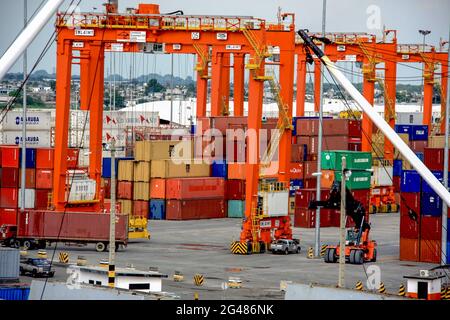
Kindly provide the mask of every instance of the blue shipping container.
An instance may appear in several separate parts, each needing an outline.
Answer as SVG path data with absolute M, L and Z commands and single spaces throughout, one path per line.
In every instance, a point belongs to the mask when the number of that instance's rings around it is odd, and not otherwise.
M 151 199 L 149 204 L 150 206 L 149 215 L 149 219 L 156 220 L 165 220 L 166 213 L 165 210 L 165 200 L 161 199 Z
M 447 244 L 447 248 L 446 255 L 447 259 L 446 263 L 449 264 L 450 264 L 450 241 L 448 241 Z
M 289 195 L 291 196 L 295 196 L 295 191 L 304 188 L 304 185 L 303 180 L 299 179 L 292 179 L 294 180 L 290 180 L 290 188 Z
M 422 183 L 422 192 L 429 193 L 435 192 L 433 190 L 425 180 L 423 180 Z M 443 181 L 443 172 L 441 171 L 432 171 L 433 175 L 441 182 Z
M 190 127 L 190 132 L 191 134 L 195 134 L 196 132 L 196 125 L 192 124 Z
M 413 141 L 427 141 L 428 139 L 428 126 L 426 125 L 411 125 L 410 140 Z
M 436 193 L 432 192 L 428 193 L 422 193 L 421 196 L 421 215 L 434 216 L 441 216 L 442 212 L 442 201 L 438 195 Z
M 396 124 L 395 127 L 395 132 L 398 133 L 403 133 L 401 134 L 407 133 L 411 138 L 412 125 L 408 124 Z
M 111 178 L 111 158 L 109 157 L 104 157 L 102 160 L 102 177 L 105 178 Z M 118 157 L 120 158 L 116 158 L 115 165 L 115 172 L 117 178 L 118 170 L 118 161 L 121 160 L 132 160 L 135 158 L 131 157 Z
M 401 176 L 402 174 L 402 160 L 394 160 L 393 163 L 393 176 Z
M 36 166 L 36 149 L 30 148 L 26 148 L 26 157 L 25 161 L 26 163 L 26 168 L 35 168 Z M 21 167 L 22 157 L 22 150 L 19 150 L 20 154 L 19 155 L 19 161 Z
M 28 300 L 29 295 L 30 291 L 30 287 L 28 286 L 0 286 L 0 300 Z
M 421 178 L 417 171 L 413 170 L 404 170 L 402 171 L 401 180 L 401 186 L 400 188 L 401 192 L 420 192 L 421 190 Z
M 227 177 L 227 164 L 225 160 L 214 160 L 211 167 L 212 174 L 211 172 L 212 177 L 221 177 L 226 179 Z
M 415 154 L 423 163 L 424 161 L 424 153 L 420 152 L 416 152 Z

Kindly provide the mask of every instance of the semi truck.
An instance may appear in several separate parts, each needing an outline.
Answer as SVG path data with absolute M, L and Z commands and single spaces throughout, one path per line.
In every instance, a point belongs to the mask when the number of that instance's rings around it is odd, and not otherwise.
M 46 211 L 30 210 L 17 213 L 17 224 L 5 224 L 0 226 L 0 242 L 5 246 L 18 248 L 23 247 L 26 249 L 44 249 L 49 244 L 59 242 L 67 244 L 73 244 L 82 245 L 95 244 L 96 251 L 101 252 L 106 251 L 109 243 L 110 221 L 110 215 L 105 213 L 75 212 L 66 212 Z M 128 239 L 128 215 L 120 214 L 116 214 L 116 251 L 120 246 L 127 247 Z

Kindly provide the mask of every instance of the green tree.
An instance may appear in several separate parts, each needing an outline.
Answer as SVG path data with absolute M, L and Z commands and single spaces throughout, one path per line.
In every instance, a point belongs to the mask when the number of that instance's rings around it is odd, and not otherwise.
M 165 90 L 165 87 L 160 84 L 156 79 L 151 79 L 147 84 L 147 86 L 145 92 L 147 94 L 166 91 Z

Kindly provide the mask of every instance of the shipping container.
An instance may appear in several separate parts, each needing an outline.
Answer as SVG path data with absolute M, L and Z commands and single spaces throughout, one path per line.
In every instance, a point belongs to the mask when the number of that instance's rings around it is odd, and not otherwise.
M 227 213 L 228 218 L 244 218 L 245 214 L 245 201 L 241 200 L 228 200 L 228 204 L 227 208 L 228 214 Z
M 149 203 L 150 208 L 150 212 L 149 219 L 156 220 L 164 220 L 166 219 L 165 200 L 161 199 L 151 199 Z
M 35 196 L 35 209 L 40 210 L 46 210 L 52 205 L 51 202 L 52 190 L 48 189 L 36 189 Z
M 4 168 L 8 167 L 11 168 L 19 168 L 19 156 L 21 149 L 17 147 L 13 146 L 1 146 L 2 150 L 1 154 L 2 158 L 1 165 Z
M 392 186 L 393 184 L 393 166 L 378 166 L 373 168 L 373 173 L 371 181 L 371 184 L 378 187 L 379 186 Z
M 414 192 L 402 192 L 401 195 L 400 209 L 401 215 L 408 215 L 408 211 L 411 210 L 415 212 L 418 217 L 420 213 L 420 193 Z
M 295 198 L 295 207 L 298 208 L 308 208 L 310 204 L 311 201 L 316 200 L 316 190 L 314 189 L 301 189 L 296 191 Z M 330 190 L 321 189 L 321 200 L 325 200 L 329 198 Z
M 420 252 L 419 250 L 420 244 L 420 240 L 416 239 L 400 238 L 400 260 L 403 261 L 411 261 L 418 262 L 419 260 L 419 256 Z
M 0 208 L 0 226 L 6 224 L 8 224 L 15 225 L 17 220 L 17 209 L 15 208 Z
M 24 301 L 29 299 L 30 290 L 30 286 L 27 284 L 6 284 L 4 285 L 0 285 L 0 300 L 20 301 Z
M 238 127 L 243 128 L 247 128 L 247 117 L 241 116 L 214 116 L 216 117 L 211 117 L 211 128 L 213 128 L 219 130 L 222 134 L 226 134 L 226 130 L 229 129 Z
M 331 188 L 334 182 L 335 178 L 335 171 L 331 170 L 322 170 L 321 181 L 321 187 L 327 189 Z
M 366 170 L 371 169 L 372 163 L 372 154 L 369 152 L 361 152 L 343 151 L 337 150 L 339 151 L 326 151 L 322 152 L 321 161 L 322 169 L 337 170 L 342 170 L 342 157 L 346 156 L 346 169 L 355 170 Z
M 421 220 L 420 225 L 420 238 L 426 240 L 441 240 L 442 236 L 442 218 L 440 217 L 426 216 L 421 216 L 420 219 Z
M 310 210 L 303 208 L 296 208 L 294 216 L 294 227 L 309 228 L 314 228 L 316 224 L 316 210 Z M 331 227 L 331 211 L 323 208 L 320 212 L 320 227 Z
M 133 181 L 134 179 L 134 161 L 132 160 L 125 160 L 123 159 L 118 161 L 117 170 L 118 170 L 117 174 L 119 182 L 120 181 Z M 110 164 L 110 159 L 109 162 Z
M 163 159 L 189 159 L 193 157 L 194 153 L 194 144 L 191 140 L 181 141 L 150 141 L 137 141 L 135 144 L 135 160 L 140 161 L 165 160 Z
M 149 202 L 147 201 L 140 200 L 137 200 L 133 201 L 133 216 L 136 217 L 141 217 L 148 218 L 149 212 Z
M 361 138 L 362 136 L 362 126 L 361 128 L 362 123 L 361 120 L 348 120 L 348 136 L 352 138 Z
M 304 179 L 304 164 L 302 163 L 295 163 L 291 162 L 290 165 L 290 170 L 289 168 L 290 178 L 292 179 L 296 179 L 300 180 Z
M 445 135 L 440 135 L 438 136 L 429 136 L 428 141 L 428 147 L 431 148 L 438 148 L 443 149 L 445 146 Z
M 349 121 L 346 119 L 323 119 L 321 125 L 319 119 L 303 118 L 297 118 L 296 128 L 299 129 L 296 131 L 297 135 L 306 136 L 317 136 L 320 125 L 322 126 L 324 136 L 334 136 L 332 135 L 349 136 Z M 352 128 L 353 133 L 354 128 Z
M 429 192 L 434 192 L 434 191 L 430 186 L 425 180 L 422 180 L 422 192 L 431 193 Z M 441 171 L 432 171 L 433 174 L 442 184 L 443 180 L 443 172 Z
M 111 158 L 109 157 L 103 157 L 102 162 L 102 177 L 107 178 L 111 178 Z M 130 161 L 134 159 L 131 157 L 117 157 L 115 160 L 115 169 L 116 177 L 118 177 L 119 173 L 119 162 L 128 160 Z M 131 164 L 131 174 L 132 176 L 133 170 L 133 165 Z M 133 181 L 133 177 L 130 178 L 125 181 Z M 120 179 L 119 177 L 119 180 L 124 180 L 126 179 Z
M 25 188 L 29 189 L 33 189 L 36 188 L 36 170 L 34 169 L 26 169 L 25 172 Z M 19 187 L 23 186 L 22 185 L 21 182 L 22 178 L 21 174 L 22 170 L 20 168 L 19 171 Z
M 155 178 L 150 180 L 150 198 L 153 199 L 165 199 L 166 197 L 166 179 L 161 179 Z
M 304 179 L 309 179 L 316 178 L 313 174 L 317 172 L 317 161 L 305 161 L 304 164 Z
M 16 188 L 0 188 L 0 207 L 3 208 L 17 208 L 18 206 L 18 189 Z
M 223 160 L 216 160 L 212 162 L 211 169 L 211 176 L 214 177 L 218 177 L 227 178 L 228 173 L 227 172 L 227 162 Z
M 40 148 L 36 149 L 36 168 L 39 169 L 53 169 L 54 167 L 54 149 L 50 148 Z
M 308 151 L 307 145 L 305 144 L 296 143 L 291 145 L 291 161 L 294 162 L 301 162 L 306 161 L 307 149 Z
M 179 163 L 172 160 L 156 160 L 152 161 L 151 168 L 151 178 L 176 178 L 199 177 L 208 177 L 210 173 L 210 165 L 203 163 L 196 163 L 190 160 L 179 160 L 182 162 Z
M 324 136 L 322 140 L 322 150 L 345 150 L 348 148 L 349 140 L 348 136 Z M 318 136 L 305 137 L 297 137 L 297 141 L 299 144 L 303 144 L 307 145 L 307 154 L 309 155 L 318 153 Z
M 403 134 L 408 134 L 409 138 L 411 137 L 412 127 L 412 125 L 410 124 L 396 124 L 394 128 L 396 133 Z
M 55 124 L 51 120 L 51 111 L 41 111 L 27 110 L 26 119 L 25 124 L 26 122 L 27 131 L 34 131 L 47 130 Z M 1 131 L 18 131 L 22 130 L 23 122 L 24 124 L 22 113 L 22 111 L 17 111 L 11 110 L 6 113 L 0 125 Z
M 421 190 L 421 176 L 414 170 L 404 170 L 402 173 L 401 188 L 401 192 L 420 192 Z
M 419 260 L 420 262 L 435 263 L 437 264 L 440 263 L 441 257 L 441 240 L 427 240 L 422 238 L 420 241 L 420 255 Z
M 434 192 L 432 192 L 426 193 L 422 192 L 421 195 L 421 215 L 428 215 L 432 216 L 437 217 L 441 216 L 442 212 L 442 201 L 438 195 Z
M 101 183 L 103 190 L 104 194 L 104 198 L 106 199 L 110 199 L 111 197 L 111 179 L 109 178 L 102 178 Z M 116 183 L 116 188 L 117 186 L 117 181 Z
M 133 212 L 133 201 L 131 200 L 120 199 L 118 201 L 120 205 L 120 212 L 127 215 L 132 216 Z
M 33 209 L 35 206 L 35 189 L 25 189 L 25 208 L 28 209 Z M 22 193 L 20 189 L 19 188 L 18 197 L 18 206 L 21 207 L 22 201 Z
M 350 178 L 349 176 L 346 180 L 346 187 L 350 190 L 370 189 L 371 185 L 371 177 L 372 173 L 368 171 L 362 171 L 352 170 L 351 173 Z M 340 171 L 336 171 L 335 174 L 335 181 L 340 182 L 342 179 L 342 174 Z
M 149 184 L 148 182 L 134 182 L 133 185 L 133 200 L 143 200 L 148 201 L 150 197 Z
M 26 148 L 26 156 L 25 160 L 26 168 L 33 168 L 33 170 L 36 166 L 36 149 L 32 148 Z M 22 158 L 22 150 L 20 148 L 19 156 L 19 160 L 20 166 L 21 168 Z
M 419 239 L 420 233 L 420 217 L 417 217 L 417 221 L 413 219 L 407 215 L 402 215 L 400 218 L 400 236 L 401 238 L 414 239 Z
M 78 201 L 90 201 L 94 200 L 96 192 L 96 181 L 91 179 L 85 179 L 83 180 L 72 180 L 70 187 L 67 191 L 68 197 L 67 197 L 69 202 Z
M 128 181 L 118 181 L 117 186 L 117 195 L 118 199 L 125 199 L 129 200 L 133 199 L 133 183 Z
M 67 150 L 67 160 L 66 165 L 67 163 L 67 169 L 75 169 L 77 168 L 79 155 L 80 149 L 74 148 L 70 148 L 68 149 Z
M 246 164 L 244 163 L 228 163 L 228 179 L 232 179 L 245 180 L 246 178 Z
M 396 160 L 393 160 L 393 175 L 394 177 L 399 176 L 399 178 L 402 174 L 402 160 L 398 159 L 394 159 Z
M 51 133 L 49 127 L 48 129 L 39 131 L 28 131 L 26 137 L 26 147 L 35 148 L 47 148 L 51 147 Z M 22 146 L 22 142 L 23 140 L 22 135 L 22 131 L 0 131 L 0 140 L 1 144 L 8 145 L 13 145 Z
M 428 126 L 426 125 L 413 125 L 411 126 L 410 139 L 412 141 L 427 141 L 428 139 Z
M 401 176 L 394 176 L 393 179 L 394 192 L 396 193 L 400 193 L 401 185 Z
M 229 200 L 244 200 L 245 198 L 245 180 L 227 180 L 226 183 L 226 199 Z
M 420 140 L 416 141 L 410 141 L 409 145 L 411 149 L 412 150 L 416 153 L 424 153 L 425 148 L 427 147 L 428 143 L 429 142 Z
M 185 199 L 224 198 L 225 192 L 225 183 L 223 178 L 211 177 L 204 177 L 202 178 L 191 178 L 169 179 L 166 180 L 166 199 L 172 199 L 185 200 Z
M 19 169 L 17 168 L 13 168 L 5 167 L 0 169 L 0 183 L 1 187 L 6 188 L 17 188 L 19 185 Z
M 0 282 L 5 281 L 17 281 L 19 278 L 19 274 L 20 254 L 19 249 L 7 248 L 0 247 Z M 0 293 L 2 289 L 2 286 L 0 286 Z M 0 299 L 2 299 L 1 297 L 0 295 Z
M 443 170 L 444 166 L 444 149 L 430 148 L 425 148 L 424 151 L 424 163 L 430 170 L 441 171 Z
M 401 124 L 414 124 L 419 125 L 423 123 L 423 112 L 406 112 L 408 113 L 402 112 L 397 112 L 396 115 L 396 123 Z
M 147 182 L 147 184 L 150 180 L 150 162 L 139 161 L 135 161 L 137 162 L 134 162 L 134 167 L 133 180 L 136 182 Z
M 310 178 L 308 179 L 304 179 L 304 188 L 307 189 L 315 189 L 317 186 L 317 178 Z
M 225 218 L 227 213 L 226 212 L 225 203 L 223 199 L 203 199 L 199 200 L 166 200 L 166 220 L 187 220 L 198 219 L 221 218 Z
M 52 189 L 53 185 L 53 170 L 41 169 L 36 169 L 36 189 Z
M 296 190 L 303 189 L 304 185 L 303 184 L 303 180 L 301 179 L 291 179 L 290 181 L 289 194 L 290 196 L 295 197 Z

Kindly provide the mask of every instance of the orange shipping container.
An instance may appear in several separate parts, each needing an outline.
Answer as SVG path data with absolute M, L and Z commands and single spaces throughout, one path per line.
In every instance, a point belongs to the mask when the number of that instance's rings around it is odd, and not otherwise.
M 419 241 L 418 239 L 414 239 L 400 238 L 400 260 L 403 261 L 419 261 Z
M 333 170 L 322 170 L 321 183 L 321 187 L 324 188 L 331 188 L 333 184 L 335 178 L 335 174 Z
M 159 179 L 155 178 L 150 180 L 150 198 L 153 199 L 165 199 L 166 195 L 165 187 L 166 185 L 166 179 Z
M 28 189 L 32 189 L 36 188 L 36 174 L 35 169 L 26 169 L 25 178 L 25 187 Z M 18 183 L 19 181 L 19 187 L 21 187 L 21 179 L 22 181 L 21 171 L 23 170 L 19 169 L 19 178 Z
M 182 200 L 189 199 L 224 198 L 225 188 L 224 178 L 212 177 L 205 177 L 203 178 L 194 178 L 168 179 L 166 183 L 166 195 L 167 199 L 175 199 Z
M 36 169 L 53 169 L 54 167 L 54 149 L 48 148 L 38 148 L 36 152 Z
M 420 242 L 420 256 L 419 261 L 422 262 L 435 263 L 439 263 L 441 258 L 441 241 L 439 240 L 429 240 L 421 239 Z
M 291 162 L 290 165 L 290 178 L 293 179 L 302 179 L 304 178 L 303 167 L 303 163 L 299 163 Z
M 245 174 L 246 172 L 245 170 L 246 164 L 244 163 L 229 163 L 228 166 L 228 179 L 246 180 L 246 176 Z
M 53 170 L 40 169 L 36 169 L 36 189 L 52 189 L 53 185 Z

